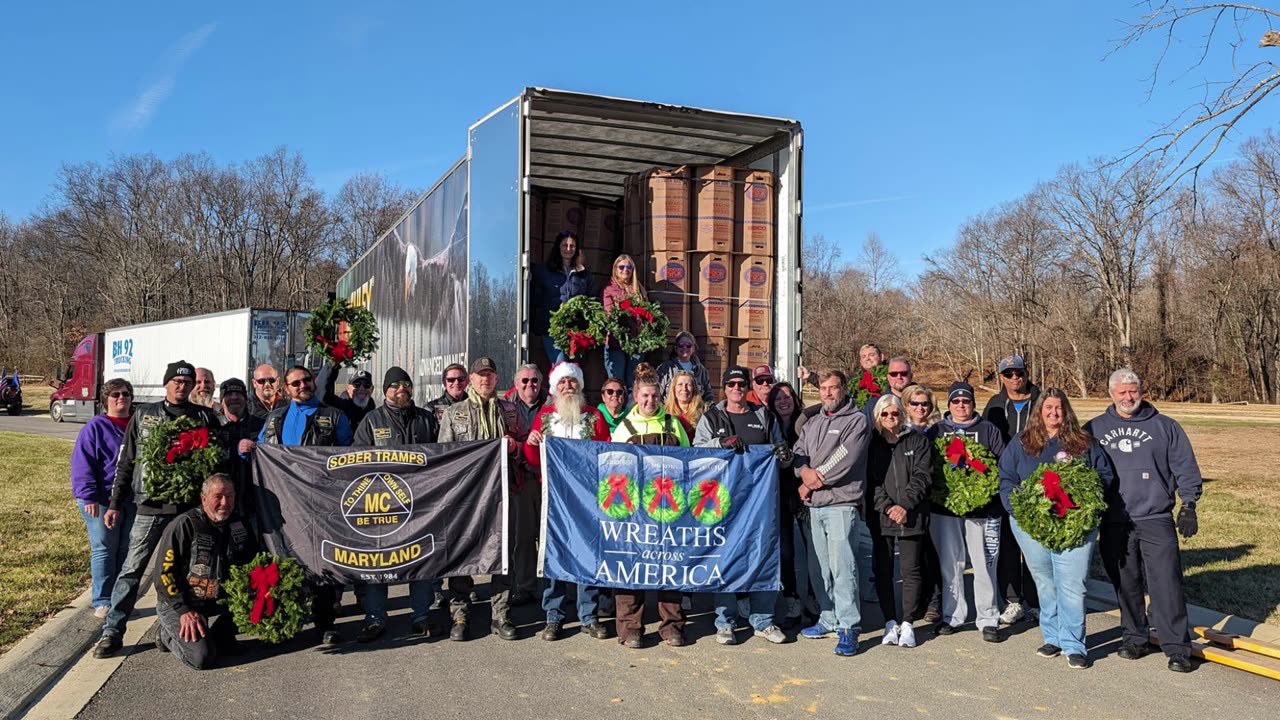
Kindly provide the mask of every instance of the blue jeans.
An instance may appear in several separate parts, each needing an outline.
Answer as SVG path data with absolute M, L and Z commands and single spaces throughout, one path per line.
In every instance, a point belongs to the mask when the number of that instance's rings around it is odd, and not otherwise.
M 749 623 L 754 630 L 762 631 L 774 624 L 774 613 L 778 595 L 778 591 L 755 591 L 747 593 L 750 608 Z M 736 628 L 735 618 L 737 614 L 736 593 L 715 593 L 716 615 L 715 624 L 716 628 Z
M 428 617 L 430 607 L 434 599 L 435 590 L 444 588 L 441 580 L 419 580 L 409 582 L 409 601 L 411 612 L 411 622 L 417 622 Z M 378 622 L 384 625 L 389 621 L 386 608 L 389 584 L 369 584 L 364 586 L 360 594 L 366 622 Z
M 606 348 L 604 352 L 604 365 L 607 377 L 612 377 L 623 381 L 625 387 L 629 391 L 633 384 L 636 366 L 638 365 L 640 358 L 626 355 L 621 349 L 614 349 Z
M 544 349 L 549 360 L 550 365 L 554 366 L 556 363 L 566 361 L 568 357 L 556 347 L 554 341 L 548 334 L 543 337 Z
M 142 580 L 151 557 L 159 543 L 163 530 L 177 516 L 136 514 L 129 532 L 127 554 L 112 589 L 110 609 L 103 624 L 103 635 L 123 636 L 126 623 L 135 606 Z
M 546 588 L 543 593 L 542 607 L 546 614 L 546 623 L 561 623 L 565 621 L 564 607 L 569 583 L 556 580 L 549 580 Z M 577 598 L 576 607 L 579 621 L 584 627 L 596 622 L 601 588 L 579 585 L 577 591 Z
M 90 516 L 85 510 L 86 501 L 77 499 L 77 503 L 88 534 L 91 554 L 91 574 L 92 608 L 111 606 L 111 593 L 118 573 L 124 562 L 128 546 L 122 539 L 128 537 L 133 517 L 132 509 L 121 512 L 119 520 L 115 528 L 107 530 L 103 519 L 106 509 L 106 504 L 99 504 L 99 512 L 97 517 Z
M 1088 654 L 1085 642 L 1085 590 L 1085 583 L 1098 533 L 1093 531 L 1081 546 L 1061 552 L 1050 551 L 1031 538 L 1010 518 L 1011 529 L 1021 549 L 1025 561 L 1033 577 L 1040 600 L 1040 627 L 1044 642 L 1060 647 L 1064 654 Z
M 861 519 L 857 508 L 845 506 L 810 508 L 810 528 L 813 542 L 810 549 L 809 565 L 811 581 L 820 611 L 819 623 L 829 629 L 860 631 L 860 593 L 857 561 L 855 551 L 859 541 Z

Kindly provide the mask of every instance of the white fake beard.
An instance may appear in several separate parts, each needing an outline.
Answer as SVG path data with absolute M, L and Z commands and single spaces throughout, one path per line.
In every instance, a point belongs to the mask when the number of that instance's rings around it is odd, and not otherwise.
M 583 419 L 584 402 L 581 393 L 562 393 L 556 394 L 555 405 L 555 412 L 559 421 L 567 426 L 575 426 L 580 425 Z

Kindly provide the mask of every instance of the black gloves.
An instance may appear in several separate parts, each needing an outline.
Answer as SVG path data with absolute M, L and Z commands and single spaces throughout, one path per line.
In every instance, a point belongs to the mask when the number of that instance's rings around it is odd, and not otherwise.
M 789 467 L 793 461 L 794 455 L 790 448 L 784 443 L 778 443 L 772 446 L 773 453 L 778 462 L 784 467 Z
M 746 452 L 747 446 L 745 442 L 738 436 L 729 436 L 720 441 L 722 448 L 733 450 L 736 453 L 742 453 Z
M 1185 539 L 1189 539 L 1198 533 L 1198 523 L 1196 511 L 1194 503 L 1191 504 L 1183 504 L 1177 516 L 1176 523 L 1177 529 L 1180 535 Z

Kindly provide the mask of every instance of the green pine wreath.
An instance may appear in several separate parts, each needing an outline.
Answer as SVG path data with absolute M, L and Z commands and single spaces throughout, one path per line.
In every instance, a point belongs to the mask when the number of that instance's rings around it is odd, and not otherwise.
M 972 437 L 958 434 L 938 437 L 935 441 L 935 456 L 933 482 L 931 487 L 930 500 L 958 516 L 963 516 L 987 505 L 1000 489 L 996 458 L 986 447 Z M 986 468 L 981 472 L 964 459 L 954 465 L 948 455 L 948 447 L 954 439 L 961 439 L 970 459 L 976 461 Z
M 311 311 L 311 315 L 305 327 L 306 344 L 309 350 L 328 358 L 336 364 L 350 367 L 371 357 L 377 350 L 379 339 L 376 319 L 371 311 L 364 307 L 352 306 L 344 299 L 334 299 L 326 302 Z
M 618 302 L 606 313 L 606 325 L 609 336 L 616 341 L 623 352 L 630 357 L 637 357 L 649 352 L 666 347 L 670 322 L 658 303 L 633 295 Z
M 305 573 L 301 565 L 293 558 L 280 558 L 262 551 L 250 563 L 230 568 L 230 578 L 223 586 L 225 595 L 218 601 L 228 608 L 239 631 L 259 638 L 269 643 L 276 644 L 286 641 L 298 633 L 310 617 L 310 603 L 305 588 Z M 276 566 L 278 578 L 268 592 L 272 600 L 260 609 L 259 622 L 253 623 L 252 618 L 259 593 L 251 581 L 256 569 L 260 572 L 272 565 Z
M 722 521 L 729 513 L 731 505 L 731 496 L 724 483 L 713 480 L 704 480 L 688 494 L 687 500 L 690 511 L 695 520 L 705 525 L 712 525 Z M 708 483 L 716 483 L 709 488 Z
M 871 370 L 855 371 L 855 376 L 849 379 L 847 385 L 847 393 L 853 397 L 857 407 L 864 407 L 871 398 L 880 396 L 889 391 L 887 363 L 876 364 Z
M 685 493 L 678 483 L 672 483 L 671 492 L 671 498 L 674 502 L 668 505 L 666 500 L 654 503 L 658 497 L 657 481 L 663 479 L 672 480 L 669 476 L 662 475 L 654 477 L 647 482 L 642 495 L 642 506 L 650 517 L 659 522 L 666 523 L 673 522 L 683 514 L 687 506 Z
M 172 504 L 192 504 L 198 500 L 202 484 L 217 468 L 226 455 L 208 429 L 198 424 L 192 417 L 183 416 L 172 420 L 163 422 L 151 429 L 142 447 L 140 456 L 144 463 L 144 490 L 149 498 Z
M 551 314 L 548 334 L 553 340 L 555 346 L 571 359 L 579 357 L 586 351 L 602 345 L 608 332 L 607 322 L 602 303 L 599 299 L 584 295 L 572 297 Z
M 614 473 L 600 479 L 598 487 L 597 498 L 598 506 L 608 517 L 618 520 L 624 519 L 632 515 L 638 509 L 640 500 L 638 487 L 635 481 L 629 476 L 622 473 Z M 616 478 L 626 481 L 616 493 L 611 482 Z
M 1098 527 L 1106 505 L 1103 488 L 1097 472 L 1078 457 L 1065 462 L 1043 464 L 1011 493 L 1010 500 L 1014 518 L 1023 532 L 1050 551 L 1062 551 L 1081 546 L 1089 534 Z M 1044 480 L 1046 472 L 1058 473 L 1061 488 L 1076 507 L 1065 510 L 1065 516 L 1061 517 L 1054 511 L 1055 502 L 1046 495 Z

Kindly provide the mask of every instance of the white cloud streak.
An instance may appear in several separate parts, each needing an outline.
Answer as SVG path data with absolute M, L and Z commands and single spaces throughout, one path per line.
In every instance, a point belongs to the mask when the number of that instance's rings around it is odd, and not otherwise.
M 913 199 L 917 196 L 911 195 L 900 195 L 887 197 L 856 200 L 838 202 L 812 205 L 805 207 L 805 212 L 811 212 L 856 207 L 897 202 Z
M 208 23 L 183 36 L 164 58 L 159 76 L 143 89 L 128 107 L 119 112 L 113 124 L 116 131 L 128 133 L 142 130 L 150 123 L 159 107 L 172 92 L 176 84 L 180 70 L 190 57 L 204 46 L 210 36 L 217 27 L 217 23 Z

